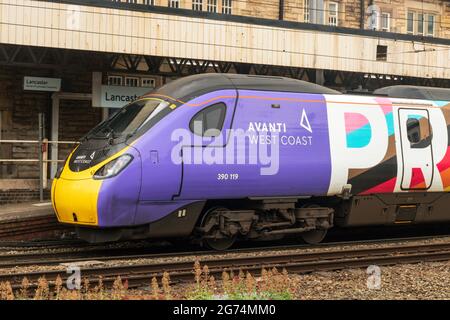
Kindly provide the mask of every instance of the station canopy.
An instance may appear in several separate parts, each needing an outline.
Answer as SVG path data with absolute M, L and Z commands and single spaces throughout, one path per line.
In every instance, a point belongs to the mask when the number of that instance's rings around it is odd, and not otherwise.
M 419 86 L 405 85 L 396 85 L 394 86 L 390 86 L 378 89 L 373 92 L 374 95 L 379 95 L 386 96 L 394 98 L 422 99 L 426 100 L 441 101 L 450 101 L 450 89 L 446 88 L 432 87 Z

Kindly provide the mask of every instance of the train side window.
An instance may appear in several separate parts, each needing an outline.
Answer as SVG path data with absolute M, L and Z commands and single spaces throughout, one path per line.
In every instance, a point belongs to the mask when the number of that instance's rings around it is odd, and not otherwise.
M 409 118 L 407 121 L 407 133 L 408 139 L 411 144 L 411 146 L 420 142 L 420 123 L 418 119 L 413 118 Z
M 216 103 L 218 104 L 211 105 L 200 111 L 192 118 L 189 125 L 190 129 L 194 134 L 206 137 L 214 137 L 220 135 L 223 125 L 225 117 L 226 111 L 226 105 L 223 103 Z

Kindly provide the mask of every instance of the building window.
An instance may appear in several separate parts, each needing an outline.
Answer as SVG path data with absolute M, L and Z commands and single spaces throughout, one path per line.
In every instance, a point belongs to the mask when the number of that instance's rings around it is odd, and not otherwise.
M 390 30 L 390 13 L 382 13 L 381 16 L 381 30 L 384 31 L 389 32 Z
M 409 11 L 407 15 L 407 33 L 414 33 L 414 12 Z
M 222 14 L 232 14 L 232 0 L 222 0 Z
M 423 13 L 418 13 L 417 16 L 417 34 L 419 34 L 423 35 L 424 31 L 424 17 Z
M 141 86 L 144 87 L 155 88 L 155 79 L 153 78 L 141 78 Z
M 119 86 L 123 85 L 122 84 L 122 77 L 120 76 L 108 76 L 108 85 Z
M 334 2 L 329 2 L 328 9 L 328 24 L 332 26 L 337 26 L 338 24 L 338 3 Z
M 122 75 L 108 75 L 107 80 L 107 84 L 113 86 L 123 86 L 142 87 L 155 88 L 156 86 L 156 82 L 155 78 L 151 77 L 141 77 L 138 75 L 128 75 L 130 76 Z
M 168 2 L 169 7 L 175 8 L 179 8 L 179 0 L 169 0 L 169 4 Z
M 304 22 L 309 23 L 310 21 L 310 0 L 304 0 L 304 15 L 303 19 L 304 17 Z
M 379 61 L 386 61 L 387 59 L 387 46 L 385 45 L 377 45 L 376 52 L 376 60 Z
M 203 0 L 193 0 L 192 5 L 192 9 L 196 11 L 202 11 L 202 8 Z
M 216 13 L 217 11 L 217 0 L 208 0 L 207 5 L 207 11 L 210 12 Z
M 434 36 L 434 30 L 435 16 L 431 14 L 428 15 L 427 28 L 427 35 L 430 36 Z
M 140 86 L 139 85 L 139 78 L 137 77 L 125 77 L 125 86 L 136 87 Z
M 152 5 L 153 7 L 154 3 L 154 0 L 144 0 L 143 3 L 143 4 L 148 5 Z

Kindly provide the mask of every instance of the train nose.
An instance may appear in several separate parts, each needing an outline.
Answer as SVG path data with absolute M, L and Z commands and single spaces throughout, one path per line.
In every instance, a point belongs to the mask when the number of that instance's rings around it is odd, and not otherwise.
M 133 224 L 141 184 L 141 166 L 140 153 L 134 148 L 129 146 L 114 155 L 92 166 L 79 171 L 71 170 L 70 165 L 73 158 L 71 154 L 60 176 L 55 178 L 52 185 L 52 199 L 53 207 L 58 219 L 62 223 L 90 226 L 110 227 Z
M 73 180 L 61 178 L 54 180 L 52 186 L 52 201 L 54 209 L 58 219 L 62 223 L 71 223 L 91 225 L 93 226 L 98 225 L 98 218 L 97 205 L 99 193 L 101 185 L 101 181 L 92 179 L 81 179 Z

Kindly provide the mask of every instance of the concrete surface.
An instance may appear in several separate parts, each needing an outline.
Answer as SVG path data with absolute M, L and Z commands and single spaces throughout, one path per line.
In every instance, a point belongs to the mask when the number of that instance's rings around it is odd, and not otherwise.
M 41 203 L 38 201 L 33 201 L 31 202 L 22 203 L 16 204 L 12 204 L 4 205 L 0 206 L 0 221 L 5 220 L 25 218 L 33 216 L 37 216 L 54 215 L 54 212 L 50 201 L 45 201 Z

